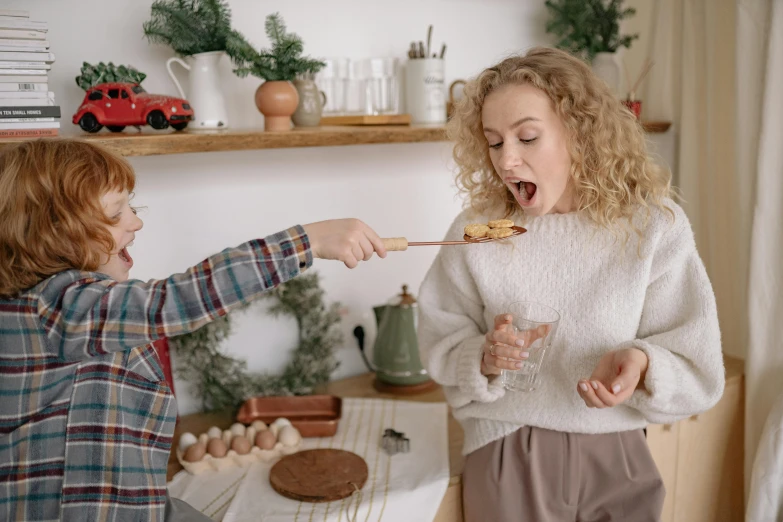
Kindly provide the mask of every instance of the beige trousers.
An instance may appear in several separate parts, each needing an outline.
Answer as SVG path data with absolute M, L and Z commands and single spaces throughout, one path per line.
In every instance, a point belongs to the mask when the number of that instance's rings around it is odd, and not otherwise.
M 564 433 L 532 427 L 524 427 L 467 455 L 463 475 L 463 502 L 466 522 L 653 522 L 659 520 L 665 494 L 663 483 L 651 455 L 642 430 L 595 435 Z

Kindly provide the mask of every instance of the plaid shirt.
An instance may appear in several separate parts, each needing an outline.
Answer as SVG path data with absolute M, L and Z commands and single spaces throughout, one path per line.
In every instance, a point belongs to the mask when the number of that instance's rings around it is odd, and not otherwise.
M 166 496 L 166 470 L 176 418 L 176 403 L 165 381 L 158 359 L 150 343 L 157 339 L 190 332 L 302 272 L 312 264 L 312 254 L 304 231 L 300 226 L 223 251 L 184 272 L 159 281 L 118 283 L 101 274 L 68 270 L 51 277 L 14 299 L 0 300 L 0 514 L 0 520 L 129 521 L 163 521 Z

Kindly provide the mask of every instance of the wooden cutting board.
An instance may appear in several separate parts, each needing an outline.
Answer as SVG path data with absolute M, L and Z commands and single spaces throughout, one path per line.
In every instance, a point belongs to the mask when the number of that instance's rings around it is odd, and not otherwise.
M 368 467 L 363 458 L 349 451 L 334 449 L 316 449 L 298 452 L 284 457 L 275 464 L 270 471 L 270 482 L 273 489 L 283 496 L 296 500 L 315 503 L 339 500 L 348 497 L 358 490 L 362 489 L 368 478 Z

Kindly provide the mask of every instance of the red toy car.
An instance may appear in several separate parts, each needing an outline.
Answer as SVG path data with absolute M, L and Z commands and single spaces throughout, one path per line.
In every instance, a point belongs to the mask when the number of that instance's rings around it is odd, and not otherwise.
M 92 133 L 98 132 L 105 125 L 111 132 L 121 132 L 127 125 L 136 126 L 147 124 L 156 129 L 166 129 L 169 125 L 177 130 L 183 130 L 193 118 L 193 112 L 187 100 L 170 96 L 149 94 L 140 85 L 131 83 L 101 83 L 87 90 L 84 100 L 73 117 L 73 123 L 79 125 L 84 131 Z

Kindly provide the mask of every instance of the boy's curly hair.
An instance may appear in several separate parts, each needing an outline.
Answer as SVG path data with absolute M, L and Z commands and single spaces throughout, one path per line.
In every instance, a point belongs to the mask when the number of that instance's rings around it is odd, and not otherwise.
M 0 297 L 10 298 L 59 272 L 71 269 L 95 271 L 115 246 L 107 226 L 114 224 L 105 214 L 101 204 L 101 196 L 113 190 L 134 190 L 135 176 L 131 167 L 125 159 L 109 151 L 85 141 L 64 139 L 40 139 L 21 143 L 0 152 Z
M 449 137 L 456 142 L 453 154 L 458 170 L 456 181 L 461 192 L 466 194 L 471 207 L 477 211 L 504 209 L 507 217 L 520 211 L 520 207 L 493 168 L 482 126 L 482 110 L 485 99 L 495 89 L 508 84 L 529 84 L 545 92 L 567 131 L 572 164 L 570 173 L 577 199 L 577 208 L 600 226 L 608 228 L 626 218 L 623 228 L 641 232 L 630 219 L 640 204 L 649 211 L 651 203 L 665 209 L 662 200 L 671 194 L 671 175 L 652 161 L 648 156 L 643 128 L 632 113 L 626 109 L 584 62 L 561 50 L 538 47 L 530 50 L 523 56 L 510 57 L 482 72 L 464 87 L 464 96 L 455 105 L 454 112 L 447 126 Z

